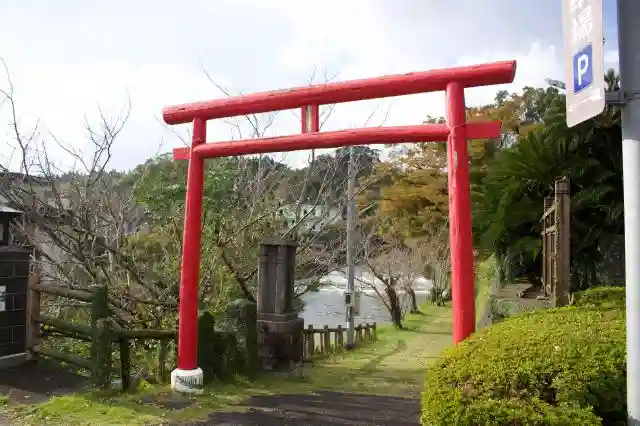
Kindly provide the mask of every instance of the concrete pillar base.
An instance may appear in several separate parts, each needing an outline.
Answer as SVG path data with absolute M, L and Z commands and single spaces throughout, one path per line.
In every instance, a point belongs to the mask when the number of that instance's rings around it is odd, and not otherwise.
M 202 394 L 204 390 L 204 377 L 203 370 L 199 368 L 192 370 L 186 370 L 176 369 L 171 372 L 171 389 L 175 392 L 186 394 Z

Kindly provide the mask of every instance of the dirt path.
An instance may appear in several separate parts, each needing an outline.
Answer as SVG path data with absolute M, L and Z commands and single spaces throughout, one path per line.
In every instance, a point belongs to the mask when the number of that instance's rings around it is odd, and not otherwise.
M 236 411 L 212 413 L 206 421 L 175 424 L 199 426 L 210 425 L 258 425 L 262 426 L 277 425 L 379 425 L 400 426 L 419 425 L 419 399 L 426 365 L 451 343 L 451 310 L 443 309 L 429 313 L 430 317 L 417 319 L 418 327 L 380 337 L 380 342 L 369 347 L 358 349 L 358 353 L 321 362 L 308 369 L 307 377 L 313 390 L 293 394 L 281 393 L 274 395 L 252 397 Z
M 62 395 L 82 390 L 88 384 L 87 379 L 69 370 L 62 367 L 57 363 L 43 360 L 38 362 L 32 362 L 18 366 L 0 370 L 0 395 L 3 399 L 0 408 L 0 425 L 8 425 L 13 424 L 10 413 L 6 409 L 15 404 L 36 404 L 47 400 L 54 396 Z
M 265 396 L 253 398 L 248 402 L 247 412 L 239 412 L 214 413 L 205 421 L 184 423 L 191 426 L 217 425 L 276 426 L 282 425 L 301 426 L 305 425 L 316 426 L 345 425 L 376 425 L 411 426 L 418 425 L 419 405 L 418 400 L 412 398 L 333 392 L 320 392 L 315 395 L 306 395 L 300 394 L 290 395 Z
M 31 362 L 18 366 L 0 370 L 0 394 L 8 397 L 9 402 L 15 402 L 23 404 L 32 403 L 38 403 L 47 400 L 53 396 L 61 395 L 81 390 L 88 384 L 87 379 L 74 373 L 70 370 L 64 368 L 57 363 L 44 360 L 37 362 Z

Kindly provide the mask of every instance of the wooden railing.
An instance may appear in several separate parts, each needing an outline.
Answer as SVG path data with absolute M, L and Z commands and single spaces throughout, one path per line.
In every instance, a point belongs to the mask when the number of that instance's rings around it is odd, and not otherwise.
M 90 291 L 75 290 L 57 286 L 39 284 L 39 274 L 35 273 L 30 276 L 28 300 L 27 349 L 31 357 L 42 356 L 58 360 L 89 371 L 94 384 L 101 388 L 111 387 L 111 377 L 113 373 L 120 374 L 122 390 L 129 390 L 131 383 L 131 354 L 130 349 L 132 340 L 158 340 L 157 363 L 157 379 L 164 383 L 167 379 L 166 366 L 169 342 L 176 338 L 177 333 L 169 330 L 139 329 L 126 329 L 117 320 L 121 315 L 108 304 L 107 290 L 104 286 L 96 287 Z M 91 312 L 89 325 L 74 323 L 47 315 L 41 314 L 41 298 L 43 294 L 87 303 Z M 42 338 L 56 338 L 65 337 L 88 342 L 90 346 L 90 358 L 58 350 L 42 344 Z M 119 346 L 119 368 L 113 368 L 113 344 Z
M 308 360 L 315 356 L 322 355 L 326 355 L 342 351 L 345 347 L 347 329 L 339 325 L 335 328 L 329 328 L 327 325 L 322 328 L 316 328 L 312 325 L 309 325 L 303 332 L 303 352 L 302 356 L 303 360 Z M 376 330 L 376 322 L 371 324 L 367 323 L 356 325 L 354 331 L 355 343 L 369 342 L 373 342 L 377 339 Z
M 161 382 L 167 382 L 167 371 L 166 367 L 169 343 L 177 338 L 177 333 L 169 330 L 139 329 L 126 329 L 121 320 L 124 315 L 108 303 L 107 289 L 103 286 L 95 287 L 91 291 L 77 290 L 56 286 L 39 284 L 39 273 L 30 276 L 28 297 L 27 346 L 28 353 L 33 357 L 41 356 L 54 359 L 88 371 L 95 385 L 103 389 L 111 387 L 111 379 L 113 374 L 121 376 L 121 388 L 125 391 L 131 388 L 131 341 L 159 340 L 157 352 L 157 379 Z M 345 347 L 347 329 L 341 326 L 330 328 L 326 326 L 319 328 L 309 325 L 303 332 L 302 359 L 306 360 L 342 351 Z M 41 295 L 46 295 L 83 302 L 85 307 L 90 308 L 90 319 L 87 319 L 88 324 L 75 323 L 41 313 Z M 87 342 L 90 348 L 90 357 L 85 357 L 42 344 L 42 339 L 61 337 L 75 339 Z M 376 341 L 376 323 L 365 323 L 354 326 L 354 338 L 356 344 Z M 113 358 L 114 344 L 119 346 L 119 366 L 115 367 Z

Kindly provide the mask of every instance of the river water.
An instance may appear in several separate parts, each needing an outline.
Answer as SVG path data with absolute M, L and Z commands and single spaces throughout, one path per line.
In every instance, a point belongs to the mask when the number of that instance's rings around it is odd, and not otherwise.
M 303 297 L 305 306 L 301 315 L 305 320 L 305 326 L 312 324 L 317 328 L 326 325 L 333 327 L 345 324 L 344 292 L 346 288 L 346 268 L 329 274 L 320 280 L 323 284 L 319 291 L 306 293 Z M 356 287 L 362 290 L 360 310 L 361 315 L 356 318 L 356 323 L 365 322 L 381 324 L 390 322 L 389 314 L 382 302 L 370 285 L 375 285 L 378 289 L 382 290 L 382 283 L 370 274 L 365 268 L 357 267 L 355 271 L 355 278 Z M 422 277 L 418 277 L 413 284 L 419 305 L 428 297 L 431 282 Z M 400 294 L 402 302 L 408 305 L 410 301 L 407 294 Z

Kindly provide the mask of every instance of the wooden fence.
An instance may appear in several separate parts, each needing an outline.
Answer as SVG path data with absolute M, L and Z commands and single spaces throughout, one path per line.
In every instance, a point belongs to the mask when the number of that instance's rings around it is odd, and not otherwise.
M 347 329 L 340 326 L 333 328 L 326 326 L 322 328 L 316 328 L 312 325 L 309 325 L 303 332 L 303 360 L 308 360 L 317 355 L 326 355 L 339 352 L 343 350 L 345 346 Z M 377 339 L 376 332 L 376 322 L 371 324 L 366 323 L 355 326 L 354 333 L 355 343 L 365 342 L 373 342 Z
M 142 329 L 127 329 L 121 325 L 122 313 L 109 305 L 106 286 L 96 287 L 90 291 L 75 290 L 57 286 L 40 284 L 38 272 L 31 275 L 29 284 L 27 330 L 27 349 L 31 357 L 42 356 L 58 360 L 89 371 L 94 384 L 101 388 L 110 388 L 112 372 L 120 375 L 123 390 L 128 390 L 131 384 L 131 355 L 130 351 L 131 341 L 138 340 L 158 340 L 157 362 L 158 366 L 157 371 L 158 380 L 164 383 L 167 379 L 166 363 L 169 342 L 177 337 L 175 332 L 166 330 Z M 73 323 L 40 313 L 42 294 L 89 303 L 91 314 L 90 325 Z M 64 337 L 76 339 L 90 343 L 91 351 L 90 359 L 78 355 L 57 350 L 42 344 L 42 339 Z M 114 368 L 112 356 L 114 343 L 119 347 L 119 368 Z
M 124 314 L 108 304 L 107 288 L 103 286 L 94 287 L 91 291 L 77 290 L 51 285 L 40 284 L 38 273 L 32 273 L 29 282 L 27 332 L 27 350 L 31 357 L 43 356 L 67 363 L 73 366 L 89 371 L 93 383 L 98 387 L 105 389 L 111 387 L 111 378 L 114 373 L 121 377 L 122 390 L 126 392 L 131 386 L 131 341 L 139 340 L 159 340 L 157 355 L 157 379 L 161 382 L 167 382 L 167 371 L 166 367 L 169 342 L 176 339 L 177 333 L 172 331 L 147 329 L 125 329 Z M 345 346 L 347 329 L 340 326 L 333 328 L 326 326 L 319 328 L 309 325 L 303 332 L 302 358 L 305 360 L 342 351 Z M 84 302 L 91 312 L 89 324 L 74 323 L 41 313 L 41 295 L 46 295 Z M 42 343 L 43 339 L 61 337 L 77 339 L 88 343 L 91 349 L 91 357 L 84 357 L 71 353 L 58 350 Z M 376 342 L 376 323 L 366 323 L 355 326 L 354 333 L 355 343 Z M 119 352 L 119 366 L 114 366 L 113 353 L 113 345 L 117 345 Z
M 541 219 L 542 252 L 543 256 L 542 275 L 543 287 L 545 296 L 551 298 L 553 306 L 567 306 L 570 301 L 570 188 L 568 178 L 564 177 L 555 181 L 554 196 L 544 198 L 544 212 Z

